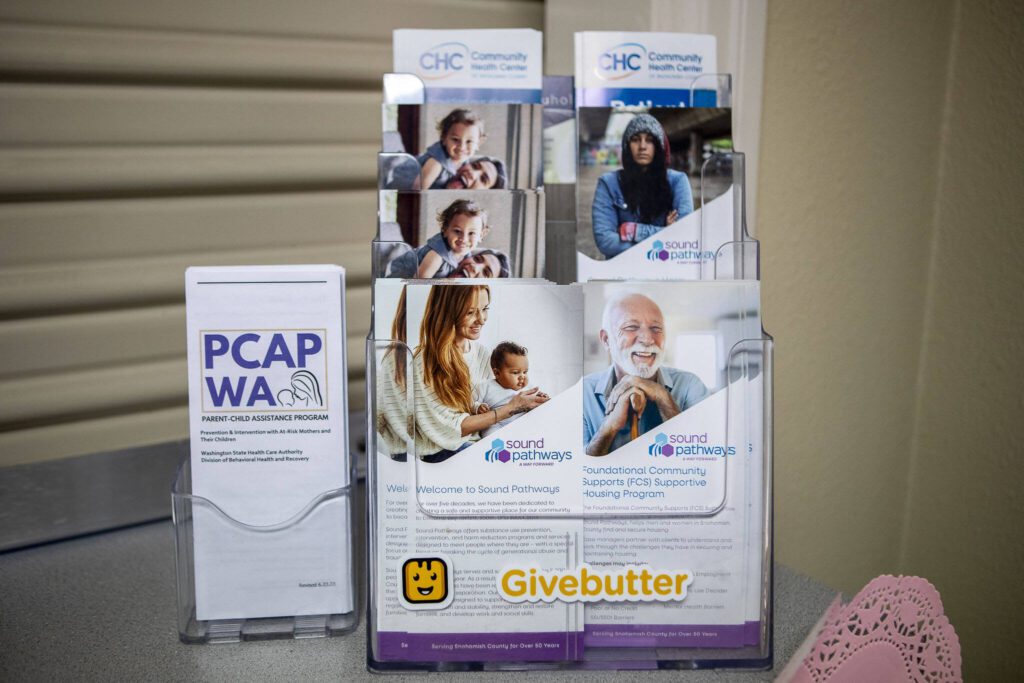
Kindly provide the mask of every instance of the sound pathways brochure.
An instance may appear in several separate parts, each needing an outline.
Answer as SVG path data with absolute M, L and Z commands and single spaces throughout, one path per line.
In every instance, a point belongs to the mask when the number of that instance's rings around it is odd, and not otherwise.
M 720 247 L 739 238 L 734 212 L 734 178 L 729 153 L 732 147 L 731 110 L 718 108 L 627 107 L 590 107 L 578 109 L 578 160 L 576 204 L 577 281 L 608 279 L 656 279 L 689 280 L 710 279 Z
M 619 601 L 589 602 L 585 608 L 584 647 L 741 647 L 760 643 L 761 568 L 763 507 L 762 447 L 764 404 L 760 351 L 759 283 L 754 282 L 639 283 L 589 283 L 586 288 L 583 397 L 587 455 L 583 491 L 619 513 L 617 517 L 591 515 L 583 521 L 583 562 L 605 568 L 644 565 L 663 571 L 689 567 L 692 579 L 686 599 L 635 604 Z M 633 496 L 641 492 L 652 497 L 639 504 Z M 678 513 L 654 516 L 658 511 Z

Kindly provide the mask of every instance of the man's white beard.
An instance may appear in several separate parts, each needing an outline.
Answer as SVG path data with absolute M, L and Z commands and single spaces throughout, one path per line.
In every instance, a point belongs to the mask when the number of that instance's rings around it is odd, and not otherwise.
M 648 380 L 656 374 L 663 362 L 663 349 L 655 345 L 646 345 L 637 343 L 627 349 L 621 349 L 613 346 L 611 350 L 612 361 L 627 373 Z M 652 353 L 656 356 L 650 364 L 634 364 L 632 357 L 634 352 L 645 353 Z

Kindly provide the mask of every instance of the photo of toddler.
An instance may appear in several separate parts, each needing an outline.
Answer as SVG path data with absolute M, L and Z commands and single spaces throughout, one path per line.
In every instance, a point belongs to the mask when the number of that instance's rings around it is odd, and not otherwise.
M 420 187 L 424 189 L 445 189 L 452 180 L 457 177 L 460 168 L 473 157 L 486 137 L 484 130 L 484 122 L 471 110 L 460 108 L 452 111 L 438 123 L 439 140 L 429 146 L 425 152 L 417 158 L 421 166 Z M 498 177 L 495 171 L 493 177 Z
M 383 111 L 382 155 L 379 159 L 379 188 L 403 191 L 539 189 L 542 185 L 543 141 L 535 132 L 542 126 L 543 106 L 539 104 L 458 103 L 386 104 Z
M 483 208 L 471 200 L 460 199 L 453 202 L 436 216 L 440 232 L 430 237 L 424 245 L 395 259 L 390 266 L 389 276 L 405 278 L 445 278 L 459 271 L 465 259 L 471 256 L 489 230 L 487 223 L 487 215 Z
M 474 402 L 479 403 L 476 411 L 478 415 L 489 413 L 509 403 L 515 395 L 525 390 L 545 402 L 551 397 L 535 388 L 527 390 L 529 366 L 526 348 L 511 341 L 505 341 L 498 344 L 491 353 L 490 363 L 494 378 L 474 387 Z M 481 431 L 481 436 L 487 436 L 522 416 L 526 412 L 519 412 L 495 423 Z

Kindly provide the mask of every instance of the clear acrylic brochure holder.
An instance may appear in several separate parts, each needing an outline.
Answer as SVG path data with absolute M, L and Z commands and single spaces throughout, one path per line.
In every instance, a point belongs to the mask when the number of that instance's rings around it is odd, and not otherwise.
M 424 466 L 415 454 L 412 350 L 401 339 L 368 339 L 367 349 L 369 426 L 370 551 L 369 664 L 374 671 L 423 671 L 527 669 L 768 668 L 772 660 L 772 488 L 772 339 L 766 336 L 741 340 L 732 347 L 726 360 L 726 444 L 737 453 L 740 476 L 725 479 L 731 496 L 742 494 L 746 502 L 742 520 L 746 530 L 740 535 L 747 547 L 733 569 L 748 578 L 742 599 L 752 613 L 733 635 L 714 642 L 680 645 L 667 641 L 633 639 L 627 646 L 586 626 L 585 611 L 577 605 L 558 603 L 551 619 L 560 624 L 561 635 L 545 633 L 560 655 L 554 660 L 539 661 L 526 654 L 498 659 L 467 656 L 461 661 L 452 661 L 418 649 L 415 636 L 401 636 L 381 630 L 378 613 L 395 587 L 388 568 L 379 566 L 381 529 L 395 525 L 395 508 L 383 507 L 377 497 L 379 482 L 403 471 L 408 486 L 418 490 Z M 452 532 L 491 520 L 506 527 L 509 545 L 517 543 L 517 527 L 568 524 L 577 528 L 557 541 L 557 535 L 548 535 L 545 567 L 570 569 L 585 560 L 587 547 L 602 544 L 604 533 L 619 534 L 624 525 L 648 525 L 665 530 L 665 538 L 703 520 L 716 520 L 714 508 L 687 514 L 589 514 L 581 510 L 569 515 L 528 513 L 517 510 L 494 510 L 484 516 L 434 507 L 417 494 L 405 514 L 411 527 L 419 520 L 429 520 Z M 717 247 L 714 258 L 702 273 L 705 280 L 756 280 L 758 275 L 758 243 L 747 235 L 743 221 L 743 156 L 735 152 L 708 159 L 704 171 L 734 187 L 735 222 L 730 239 Z M 405 378 L 404 392 L 389 380 L 397 373 Z M 457 589 L 452 606 L 460 604 Z M 375 310 L 375 317 L 391 313 Z
M 354 630 L 358 622 L 358 606 L 353 551 L 354 506 L 352 486 L 323 492 L 315 497 L 299 512 L 289 519 L 267 526 L 250 526 L 230 517 L 214 502 L 191 493 L 190 463 L 187 459 L 179 470 L 172 491 L 173 523 L 174 527 L 179 638 L 186 643 L 232 643 L 241 641 L 284 638 L 300 639 L 343 635 Z M 245 573 L 272 575 L 282 562 L 288 562 L 288 552 L 301 551 L 311 571 L 324 570 L 320 575 L 339 575 L 346 578 L 333 587 L 318 587 L 307 603 L 301 606 L 302 613 L 268 617 L 199 620 L 196 616 L 196 577 L 194 531 L 197 517 L 202 519 L 205 528 L 225 540 L 225 547 L 244 548 Z M 337 602 L 348 602 L 353 608 L 341 613 L 324 613 L 321 607 L 325 596 Z M 323 528 L 325 520 L 331 526 L 339 525 L 348 532 L 332 538 L 324 538 L 314 530 Z M 223 562 L 239 562 L 237 555 L 225 553 Z M 274 596 L 268 592 L 267 600 L 273 602 Z
M 731 642 L 689 640 L 685 645 L 663 640 L 633 639 L 627 646 L 584 627 L 589 621 L 581 604 L 555 602 L 546 622 L 548 631 L 537 638 L 558 653 L 554 657 L 525 653 L 517 639 L 524 633 L 509 632 L 507 655 L 480 656 L 472 633 L 450 634 L 449 648 L 467 647 L 462 656 L 442 656 L 417 641 L 416 633 L 390 633 L 381 627 L 382 614 L 395 609 L 389 598 L 397 590 L 392 570 L 395 524 L 406 530 L 427 519 L 439 533 L 452 534 L 492 520 L 495 527 L 504 528 L 508 547 L 521 542 L 520 527 L 532 525 L 557 529 L 559 524 L 576 525 L 572 533 L 545 535 L 544 561 L 546 568 L 572 569 L 584 562 L 586 545 L 600 543 L 605 529 L 637 524 L 661 525 L 666 531 L 715 518 L 715 508 L 692 513 L 592 515 L 578 509 L 567 515 L 527 513 L 517 510 L 492 511 L 482 516 L 437 509 L 414 494 L 407 508 L 397 507 L 383 495 L 381 482 L 393 482 L 397 473 L 414 492 L 418 488 L 422 463 L 416 456 L 414 428 L 413 350 L 378 326 L 367 342 L 369 541 L 368 665 L 377 672 L 585 669 L 766 669 L 772 665 L 772 516 L 771 493 L 772 451 L 772 339 L 767 336 L 739 341 L 729 352 L 726 366 L 726 442 L 740 457 L 744 475 L 726 481 L 732 495 L 742 486 L 745 501 L 742 565 L 733 569 L 749 578 L 743 594 L 748 617 Z M 707 180 L 706 202 L 722 193 L 721 187 L 734 188 L 731 234 L 723 236 L 721 226 L 700 225 L 700 244 L 715 254 L 695 270 L 700 280 L 758 280 L 758 244 L 746 234 L 743 209 L 743 154 L 713 153 L 702 166 L 702 189 Z M 692 106 L 730 107 L 731 82 L 728 76 L 709 75 L 693 81 Z M 392 81 L 385 80 L 386 102 L 421 102 L 414 93 L 416 79 L 394 74 Z M 374 246 L 374 277 L 384 277 L 390 255 L 403 247 L 378 239 Z M 422 631 L 468 630 L 460 622 L 436 620 Z M 421 539 L 411 531 L 409 549 L 426 550 L 437 540 Z M 390 176 L 382 170 L 382 188 L 417 190 L 411 183 L 386 185 Z M 409 160 L 388 159 L 381 154 L 381 168 L 395 169 Z M 749 457 L 748 440 L 757 439 L 757 457 Z M 457 588 L 451 607 L 463 608 Z M 515 613 L 506 619 L 514 632 Z
M 678 646 L 663 642 L 646 646 L 635 638 L 628 646 L 583 629 L 584 611 L 580 604 L 554 603 L 564 634 L 553 638 L 562 656 L 556 661 L 533 661 L 528 657 L 497 660 L 431 661 L 427 652 L 422 661 L 407 660 L 408 647 L 417 653 L 417 641 L 395 643 L 396 634 L 381 632 L 375 610 L 381 609 L 381 591 L 396 589 L 385 567 L 378 566 L 381 528 L 395 524 L 395 509 L 382 507 L 371 498 L 369 516 L 370 541 L 369 666 L 376 671 L 433 671 L 574 668 L 644 669 L 649 668 L 765 668 L 771 665 L 772 592 L 771 587 L 771 390 L 772 340 L 768 338 L 742 341 L 734 346 L 728 358 L 726 396 L 729 418 L 725 442 L 736 451 L 746 472 L 730 486 L 745 486 L 748 551 L 742 554 L 740 570 L 750 577 L 749 585 L 757 611 L 730 645 Z M 412 350 L 399 341 L 370 339 L 367 347 L 369 372 L 371 411 L 368 488 L 375 491 L 383 469 L 404 469 L 411 486 L 418 487 L 420 460 L 416 457 L 413 421 Z M 516 543 L 516 532 L 530 525 L 540 527 L 567 522 L 576 529 L 558 542 L 556 533 L 547 535 L 546 568 L 573 569 L 583 561 L 585 546 L 601 544 L 604 534 L 621 534 L 621 524 L 659 525 L 667 533 L 677 532 L 702 519 L 714 519 L 714 513 L 662 515 L 573 515 L 569 520 L 522 514 L 512 510 L 490 515 L 459 514 L 448 508 L 444 514 L 434 514 L 418 500 L 410 513 L 418 519 L 428 518 L 449 531 L 492 520 L 496 525 L 515 520 L 516 531 L 509 530 L 508 544 Z M 389 397 L 380 388 L 382 374 L 390 378 L 400 366 L 405 368 L 405 391 L 393 391 Z M 759 457 L 750 457 L 746 443 L 752 438 L 760 441 Z M 452 605 L 459 605 L 458 589 Z

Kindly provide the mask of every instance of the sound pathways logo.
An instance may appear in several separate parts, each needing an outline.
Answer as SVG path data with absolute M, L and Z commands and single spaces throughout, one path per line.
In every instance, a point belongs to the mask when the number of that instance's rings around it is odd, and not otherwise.
M 514 439 L 504 440 L 495 438 L 491 443 L 491 448 L 485 451 L 485 461 L 493 463 L 515 463 L 521 466 L 535 466 L 552 465 L 572 460 L 573 456 L 571 450 L 562 451 L 545 449 L 545 438 L 535 439 Z
M 647 253 L 647 259 L 653 261 L 667 261 L 669 258 L 669 253 L 666 249 L 665 251 L 663 242 L 659 241 L 654 241 L 652 247 Z
M 648 447 L 649 456 L 656 457 L 660 456 L 667 457 L 680 456 L 715 457 L 733 456 L 737 453 L 735 446 L 728 446 L 720 444 L 709 443 L 709 437 L 708 432 L 703 433 L 683 434 L 675 433 L 671 434 L 659 433 L 655 436 L 653 441 Z
M 511 452 L 504 447 L 505 445 L 503 440 L 499 439 L 495 439 L 492 443 L 491 449 L 487 450 L 485 454 L 485 460 L 488 462 L 497 462 L 506 463 L 511 460 Z
M 686 241 L 665 241 L 655 240 L 646 254 L 647 261 L 676 262 L 690 264 L 699 263 L 702 259 L 707 260 L 713 259 L 715 255 L 713 251 L 707 250 L 701 250 L 698 240 Z
M 656 435 L 654 443 L 648 447 L 649 455 L 654 456 L 661 455 L 667 457 L 671 457 L 674 453 L 674 447 L 668 444 L 668 436 L 662 432 Z

